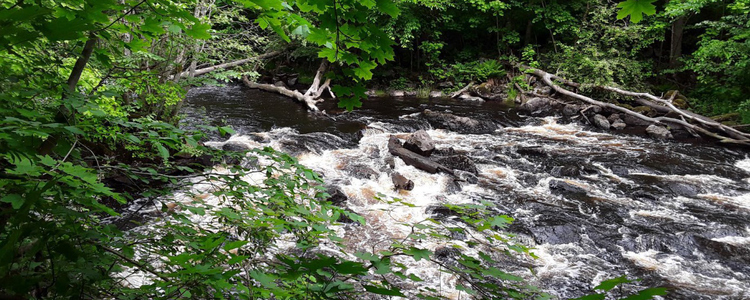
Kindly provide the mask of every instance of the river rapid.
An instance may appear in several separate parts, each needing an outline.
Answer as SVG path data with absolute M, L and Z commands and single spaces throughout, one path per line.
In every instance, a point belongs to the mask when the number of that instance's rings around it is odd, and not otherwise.
M 238 86 L 193 88 L 188 94 L 183 126 L 188 127 L 205 122 L 215 125 L 231 125 L 238 132 L 228 140 L 253 146 L 270 146 L 298 157 L 301 163 L 322 174 L 327 184 L 346 194 L 345 206 L 366 218 L 366 226 L 345 226 L 341 230 L 352 248 L 366 248 L 404 234 L 403 222 L 415 222 L 436 214 L 430 208 L 443 203 L 470 203 L 485 200 L 497 204 L 498 212 L 516 218 L 509 230 L 539 258 L 528 261 L 534 270 L 532 283 L 561 298 L 578 297 L 603 280 L 622 275 L 641 278 L 640 287 L 663 285 L 671 289 L 665 299 L 749 299 L 750 294 L 750 159 L 746 151 L 699 143 L 657 141 L 635 133 L 643 130 L 603 131 L 573 120 L 556 117 L 528 117 L 497 102 L 473 103 L 444 100 L 379 98 L 365 101 L 363 107 L 349 113 L 337 108 L 333 102 L 320 105 L 329 115 L 311 114 L 287 98 Z M 450 175 L 427 173 L 406 165 L 400 159 L 390 160 L 387 145 L 389 135 L 402 136 L 424 128 L 435 142 L 438 151 L 450 151 L 468 156 L 477 165 L 476 183 L 454 181 Z M 445 129 L 443 124 L 422 117 L 425 109 L 468 117 L 498 126 L 496 130 Z M 415 182 L 415 188 L 408 192 L 394 192 L 389 167 Z M 377 193 L 400 198 L 417 206 L 384 212 L 388 205 L 374 199 Z M 425 269 L 421 275 L 429 284 L 450 285 L 437 271 Z M 221 146 L 228 139 L 215 136 L 214 145 Z

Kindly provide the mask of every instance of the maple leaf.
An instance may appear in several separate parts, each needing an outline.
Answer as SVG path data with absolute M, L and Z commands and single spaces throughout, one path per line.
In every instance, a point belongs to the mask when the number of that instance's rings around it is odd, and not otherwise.
M 628 16 L 630 16 L 630 20 L 635 23 L 637 23 L 641 21 L 643 17 L 643 14 L 649 15 L 653 15 L 656 11 L 656 7 L 652 4 L 656 0 L 628 0 L 618 4 L 619 11 L 617 17 L 619 19 L 623 19 Z

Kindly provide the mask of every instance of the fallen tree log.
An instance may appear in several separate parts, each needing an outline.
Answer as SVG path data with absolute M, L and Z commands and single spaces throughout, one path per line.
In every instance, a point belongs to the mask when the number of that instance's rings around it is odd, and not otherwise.
M 216 70 L 229 68 L 245 64 L 249 62 L 265 59 L 275 56 L 281 53 L 281 51 L 274 51 L 267 53 L 256 56 L 238 60 L 236 61 L 221 64 L 195 70 L 192 75 L 193 77 L 202 75 Z M 190 75 L 190 71 L 185 71 L 179 74 L 180 77 L 184 77 Z
M 388 143 L 388 149 L 391 154 L 400 158 L 407 164 L 432 174 L 443 172 L 455 176 L 453 170 L 433 161 L 428 158 L 415 153 L 403 147 L 400 141 L 394 136 L 390 136 Z
M 245 76 L 242 77 L 243 81 L 249 88 L 259 89 L 280 94 L 294 99 L 306 105 L 307 108 L 312 111 L 319 111 L 316 105 L 317 101 L 310 96 L 307 96 L 295 90 L 290 90 L 286 88 L 269 84 L 261 84 L 252 82 Z
M 327 79 L 321 84 L 322 79 L 328 66 L 328 62 L 325 58 L 321 63 L 314 78 L 313 83 L 310 87 L 304 94 L 296 90 L 292 90 L 285 87 L 268 84 L 263 84 L 251 82 L 246 76 L 243 76 L 243 81 L 248 87 L 263 90 L 280 94 L 294 99 L 301 103 L 305 104 L 308 109 L 312 111 L 319 111 L 319 110 L 316 104 L 324 100 L 320 98 L 326 90 L 330 94 L 332 98 L 336 98 L 330 87 L 331 78 Z
M 455 92 L 450 95 L 450 98 L 455 98 L 459 96 L 470 89 L 474 84 L 474 81 L 472 81 L 469 83 L 463 88 Z
M 614 104 L 595 100 L 589 97 L 566 89 L 559 85 L 555 84 L 553 80 L 557 80 L 567 86 L 578 88 L 580 84 L 567 80 L 541 70 L 519 65 L 515 65 L 518 69 L 529 73 L 537 77 L 545 84 L 549 86 L 558 93 L 591 105 L 595 105 L 638 118 L 649 123 L 663 125 L 667 124 L 677 125 L 682 127 L 689 131 L 696 132 L 708 137 L 715 138 L 721 143 L 745 146 L 750 147 L 750 135 L 737 130 L 699 115 L 681 110 L 668 101 L 647 93 L 639 93 L 627 91 L 618 88 L 598 86 L 597 88 L 625 95 L 653 101 L 652 105 L 661 106 L 666 108 L 678 115 L 680 119 L 664 116 L 653 118 Z M 642 100 L 638 103 L 645 103 Z M 662 108 L 657 111 L 664 111 Z M 695 124 L 687 121 L 694 121 Z

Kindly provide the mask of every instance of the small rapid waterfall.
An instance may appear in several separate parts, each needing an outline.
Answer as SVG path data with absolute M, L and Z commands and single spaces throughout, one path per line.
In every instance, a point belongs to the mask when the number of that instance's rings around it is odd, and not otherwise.
M 518 116 L 513 109 L 491 104 L 481 105 L 439 101 L 382 99 L 367 102 L 361 110 L 345 113 L 328 106 L 329 116 L 312 116 L 286 102 L 281 110 L 277 103 L 286 99 L 237 87 L 193 89 L 189 94 L 186 127 L 207 116 L 209 123 L 233 125 L 239 133 L 228 140 L 255 147 L 270 146 L 296 156 L 300 162 L 323 175 L 327 184 L 344 193 L 347 199 L 345 206 L 363 216 L 367 222 L 365 226 L 343 226 L 340 230 L 349 248 L 371 250 L 408 234 L 403 222 L 415 222 L 434 215 L 430 208 L 445 203 L 458 204 L 484 200 L 496 203 L 499 212 L 517 219 L 509 230 L 539 258 L 524 262 L 533 266 L 534 274 L 520 274 L 549 292 L 562 298 L 579 296 L 603 280 L 625 274 L 643 279 L 641 286 L 663 285 L 672 288 L 667 299 L 750 299 L 750 160 L 745 152 L 708 145 L 657 141 L 640 136 L 599 131 L 576 122 L 555 117 L 537 118 Z M 390 135 L 402 137 L 419 129 L 426 129 L 439 150 L 469 156 L 479 170 L 476 183 L 456 182 L 449 175 L 425 173 L 388 154 L 387 142 Z M 460 133 L 442 128 L 421 115 L 427 108 L 498 124 L 501 128 L 489 133 Z M 412 267 L 431 286 L 452 290 L 454 281 L 426 264 L 412 261 Z M 393 170 L 414 181 L 413 191 L 395 191 L 390 176 Z M 378 194 L 403 199 L 415 207 L 394 209 L 378 199 Z M 426 240 L 424 245 L 432 250 L 441 246 Z M 214 146 L 229 142 L 217 137 Z

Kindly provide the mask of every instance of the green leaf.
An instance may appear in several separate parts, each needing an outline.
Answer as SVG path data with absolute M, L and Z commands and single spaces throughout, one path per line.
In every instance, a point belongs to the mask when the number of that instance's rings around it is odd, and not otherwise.
M 211 29 L 211 25 L 206 23 L 195 23 L 190 29 L 186 29 L 185 32 L 188 35 L 197 39 L 211 39 L 211 34 L 207 30 Z
M 629 283 L 633 282 L 632 280 L 628 280 L 626 276 L 627 275 L 624 275 L 619 277 L 611 279 L 606 280 L 602 282 L 597 286 L 593 289 L 598 290 L 610 291 L 611 290 L 618 285 L 624 283 Z
M 231 127 L 225 126 L 221 126 L 223 127 L 218 127 L 218 130 L 221 136 L 224 136 L 228 134 L 230 135 L 235 134 L 235 132 Z
M 154 144 L 158 151 L 160 156 L 161 156 L 164 161 L 167 161 L 169 157 L 169 152 L 161 143 L 157 142 L 154 143 L 156 144 Z
M 641 21 L 643 17 L 642 14 L 651 15 L 656 14 L 656 7 L 652 4 L 656 0 L 627 0 L 616 5 L 620 10 L 617 15 L 617 19 L 623 19 L 628 16 L 630 16 L 630 20 L 635 23 L 637 23 Z
M 364 60 L 360 62 L 358 67 L 353 69 L 355 76 L 365 80 L 369 80 L 371 79 L 373 75 L 372 70 L 373 69 L 378 65 L 374 62 Z
M 395 2 L 391 0 L 376 0 L 376 2 L 378 10 L 389 15 L 390 17 L 395 18 L 400 14 L 400 10 Z
M 626 297 L 621 300 L 644 300 L 653 299 L 654 296 L 662 296 L 667 294 L 667 288 L 657 287 L 655 288 L 649 288 L 638 292 L 637 294 Z
M 64 128 L 68 131 L 75 134 L 80 135 L 85 135 L 85 132 L 78 128 L 79 127 L 71 126 L 65 126 Z
M 416 247 L 412 247 L 404 251 L 404 253 L 413 257 L 415 261 L 418 261 L 422 259 L 428 260 L 432 252 L 428 250 L 424 249 L 414 248 Z
M 369 292 L 381 295 L 394 296 L 398 296 L 405 297 L 405 295 L 399 291 L 401 290 L 396 287 L 394 287 L 391 289 L 369 285 L 363 285 L 364 288 Z
M 1 199 L 0 198 L 0 202 L 10 203 L 13 208 L 14 209 L 18 209 L 21 207 L 25 200 L 23 197 L 17 194 L 9 194 L 11 195 L 7 195 Z
M 239 248 L 249 243 L 248 241 L 235 241 L 227 243 L 226 243 L 223 248 L 225 250 L 230 250 Z

